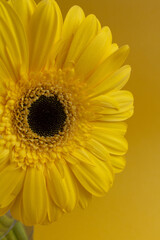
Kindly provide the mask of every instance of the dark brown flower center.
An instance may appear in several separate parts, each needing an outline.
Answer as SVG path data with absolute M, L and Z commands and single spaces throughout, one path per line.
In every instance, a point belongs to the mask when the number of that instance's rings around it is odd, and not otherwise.
M 28 120 L 29 127 L 30 127 L 32 131 L 40 136 L 49 137 L 51 137 L 60 132 L 62 132 L 64 127 L 67 116 L 66 117 L 65 109 L 63 105 L 59 100 L 57 96 L 50 96 L 50 97 L 43 95 L 41 95 L 38 100 L 34 101 L 29 109 Z

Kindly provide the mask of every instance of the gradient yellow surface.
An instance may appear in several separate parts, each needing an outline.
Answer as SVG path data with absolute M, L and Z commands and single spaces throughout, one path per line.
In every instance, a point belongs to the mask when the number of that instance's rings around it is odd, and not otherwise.
M 83 8 L 86 14 L 93 13 L 98 17 L 102 24 L 110 27 L 113 34 L 113 40 L 120 45 L 127 43 L 131 46 L 130 56 L 127 61 L 132 67 L 132 76 L 127 86 L 133 93 L 135 98 L 135 112 L 134 117 L 128 121 L 129 127 L 127 137 L 129 144 L 129 151 L 127 155 L 127 166 L 124 172 L 116 177 L 114 185 L 106 197 L 98 199 L 94 198 L 88 209 L 85 210 L 77 209 L 72 213 L 65 216 L 57 222 L 48 226 L 39 226 L 35 228 L 35 240 L 98 240 L 160 240 L 160 132 L 160 26 L 160 0 L 96 0 L 98 1 L 90 0 L 57 0 L 60 6 L 64 15 L 71 6 L 77 4 Z

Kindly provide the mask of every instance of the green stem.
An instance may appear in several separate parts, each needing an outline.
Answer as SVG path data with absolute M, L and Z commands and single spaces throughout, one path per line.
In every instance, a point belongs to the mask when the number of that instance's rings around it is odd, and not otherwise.
M 6 232 L 8 228 L 9 227 L 4 226 L 1 222 L 0 225 L 0 232 Z
M 14 220 L 11 218 L 5 215 L 3 216 L 1 216 L 0 219 L 0 236 L 2 236 L 6 233 L 8 229 L 12 224 Z M 10 235 L 8 234 L 7 236 L 3 238 L 3 240 L 6 240 L 4 239 L 8 240 L 8 237 L 6 237 L 9 235 L 10 237 L 12 233 Z M 18 240 L 14 238 L 13 238 L 13 240 Z M 9 239 L 12 240 L 12 238 Z
M 5 215 L 4 215 L 0 217 L 0 223 L 6 227 L 8 227 L 6 228 L 10 227 L 13 222 L 13 219 Z
M 13 230 L 17 238 L 17 240 L 28 240 L 28 238 L 25 231 L 23 226 L 21 222 L 17 222 L 13 228 Z
M 7 236 L 7 240 L 17 240 L 17 238 L 14 232 L 12 230 L 7 234 L 6 238 Z
M 16 222 L 12 230 L 10 230 L 10 231 L 7 235 L 7 236 L 2 239 L 4 240 L 28 240 L 28 238 L 25 231 L 23 226 L 22 223 L 18 222 Z M 0 217 L 0 236 L 4 236 L 3 235 L 8 229 L 12 224 L 14 220 L 11 218 L 5 215 Z

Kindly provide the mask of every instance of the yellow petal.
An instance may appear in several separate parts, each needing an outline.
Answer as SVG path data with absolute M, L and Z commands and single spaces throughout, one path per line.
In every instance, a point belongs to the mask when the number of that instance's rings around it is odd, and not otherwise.
M 2 149 L 4 148 L 0 149 L 0 164 L 1 166 L 2 162 L 8 158 L 10 151 L 7 149 Z
M 57 29 L 55 37 L 53 42 L 52 43 L 52 48 L 54 48 L 54 44 L 58 42 L 61 38 L 62 33 L 63 21 L 63 17 L 61 12 L 61 8 L 60 10 L 59 6 L 55 0 L 46 0 L 48 1 L 52 1 L 50 2 L 54 1 L 56 14 L 57 14 L 57 20 L 56 27 Z
M 95 163 L 95 166 L 93 166 L 83 163 L 81 163 L 73 165 L 71 163 L 70 167 L 72 170 L 77 179 L 84 188 L 93 195 L 98 196 L 102 196 L 108 191 L 112 184 L 113 180 L 113 175 L 111 167 L 105 162 L 101 161 L 89 152 L 88 153 Z
M 5 1 L 1 0 L 0 3 L 0 19 L 1 17 L 0 24 L 0 57 L 2 61 L 10 75 L 15 81 L 19 80 L 19 77 L 21 72 L 26 73 L 28 70 L 28 47 L 26 37 L 23 26 L 14 10 Z
M 116 122 L 123 121 L 128 119 L 129 118 L 133 115 L 133 108 L 129 109 L 129 110 L 122 113 L 117 114 L 113 115 L 115 114 L 107 115 L 102 114 L 104 115 L 102 115 L 98 118 L 100 122 L 101 121 L 107 121 L 111 122 L 109 121 Z
M 36 2 L 35 4 L 34 0 L 10 0 L 9 2 L 12 7 L 16 12 L 20 19 L 23 25 L 26 32 L 28 32 L 29 23 L 32 15 L 36 7 Z
M 9 82 L 10 79 L 11 81 L 11 77 L 10 74 L 5 65 L 3 61 L 2 60 L 1 58 L 0 60 L 0 92 L 1 96 L 6 96 L 7 87 L 6 89 L 6 87 Z
M 5 85 L 1 79 L 0 77 L 0 94 L 1 96 L 5 96 L 6 94 L 6 89 Z
M 24 183 L 22 199 L 22 212 L 23 218 L 25 222 L 33 225 L 35 224 L 42 223 L 46 216 L 47 212 L 46 205 L 47 207 L 47 189 L 43 169 L 32 168 L 28 167 Z
M 94 90 L 93 94 L 91 94 L 91 97 L 93 97 L 97 96 L 101 94 L 105 94 L 110 91 L 115 90 L 120 90 L 126 84 L 129 79 L 131 71 L 131 67 L 127 65 L 125 66 L 124 66 L 118 70 L 110 76 L 102 81 L 102 82 L 95 87 Z
M 45 70 L 49 70 L 55 68 L 55 64 L 56 62 L 57 69 L 61 68 L 61 66 L 59 66 L 58 67 L 57 61 L 55 62 L 55 59 L 60 50 L 62 46 L 62 42 L 61 41 L 57 41 L 59 42 L 54 43 L 52 48 L 49 54 L 47 61 L 45 65 Z M 64 53 L 62 50 L 62 54 Z M 62 58 L 64 57 L 62 56 L 61 56 Z
M 57 205 L 58 206 L 62 208 L 62 209 L 66 207 L 67 202 L 68 198 L 68 190 L 65 186 L 65 182 L 58 170 L 55 164 L 53 163 L 52 163 L 47 170 L 47 180 L 48 190 L 53 200 Z
M 98 119 L 102 121 L 122 121 L 127 119 L 132 116 L 134 108 L 133 107 L 133 98 L 132 94 L 128 91 L 120 90 L 122 91 L 114 91 L 110 93 L 109 92 L 109 96 L 113 98 L 119 105 L 118 109 L 110 108 L 106 108 L 100 109 L 100 114 L 96 116 L 97 118 Z
M 88 148 L 88 152 L 89 151 L 99 159 L 103 161 L 108 161 L 110 158 L 109 152 L 108 152 L 106 147 L 94 139 L 90 139 L 86 142 L 85 147 L 87 150 Z
M 8 206 L 4 208 L 0 208 L 0 216 L 2 216 L 9 211 L 12 206 L 14 202 L 12 202 L 12 203 L 8 205 Z
M 66 66 L 68 62 L 71 62 L 76 63 L 79 58 L 85 49 L 89 44 L 92 40 L 97 34 L 100 29 L 100 25 L 97 19 L 94 15 L 89 15 L 82 23 L 76 33 L 71 44 L 66 61 Z
M 10 151 L 9 150 L 2 147 L 1 149 L 0 147 L 0 171 L 2 171 L 5 167 L 6 169 L 6 163 L 7 165 L 10 155 Z
M 113 123 L 115 122 L 111 123 L 113 122 L 93 122 L 91 126 L 92 126 L 96 128 L 100 128 L 112 130 L 112 129 L 118 133 L 119 134 L 123 136 L 125 135 L 127 130 L 127 125 L 128 127 L 127 123 L 123 122 L 119 122 Z
M 12 217 L 17 220 L 22 222 L 26 225 L 30 225 L 29 222 L 25 222 L 25 218 L 23 218 L 22 213 L 22 207 L 23 209 L 22 202 L 23 197 L 22 199 L 22 197 L 23 189 L 22 189 L 16 198 L 13 205 L 12 205 L 10 209 Z
M 101 31 L 92 41 L 82 54 L 75 66 L 75 68 L 76 72 L 80 75 L 87 76 L 92 73 L 101 61 L 105 53 L 109 48 L 111 44 L 111 33 L 108 27 L 104 28 Z
M 83 187 L 82 186 L 78 181 L 77 181 L 79 196 L 79 203 L 80 207 L 84 208 L 83 209 L 87 207 L 88 207 L 88 205 L 92 198 L 92 195 Z
M 43 224 L 48 224 L 58 220 L 63 214 L 63 211 L 54 203 L 50 197 L 49 195 L 48 197 L 47 212 L 47 217 Z
M 83 162 L 89 165 L 94 166 L 95 164 L 95 163 L 92 158 L 91 159 L 89 154 L 88 156 L 88 151 L 85 150 L 85 148 L 81 148 L 77 149 L 71 153 L 70 152 L 70 157 L 72 157 L 72 159 L 75 159 L 75 164 L 78 159 L 79 162 Z
M 78 6 L 73 6 L 68 12 L 64 21 L 64 23 L 62 31 L 62 39 L 69 39 L 71 42 L 71 39 L 76 32 L 79 26 L 84 19 L 85 17 L 85 15 L 82 9 Z
M 124 157 L 122 156 L 120 156 L 112 155 L 110 159 L 110 161 L 112 165 L 114 173 L 118 173 L 122 171 L 123 171 L 124 168 L 126 164 L 126 161 Z
M 12 203 L 20 191 L 22 187 L 25 174 L 25 171 L 19 168 L 17 168 L 17 165 L 13 164 L 11 164 L 9 165 L 1 171 L 0 172 L 0 180 L 1 178 L 0 185 L 0 208 L 6 207 L 7 206 Z
M 97 69 L 87 80 L 87 83 L 90 89 L 93 87 L 98 86 L 96 85 L 103 81 L 111 74 L 122 66 L 126 59 L 128 55 L 129 51 L 129 47 L 126 45 L 120 48 L 106 59 Z
M 108 94 L 106 95 L 100 95 L 91 99 L 91 101 L 90 101 L 92 105 L 91 108 L 93 108 L 94 111 L 99 111 L 104 109 L 105 108 L 110 108 L 117 109 L 117 111 L 119 107 L 119 103 L 112 97 L 111 98 Z
M 52 49 L 53 45 L 57 41 L 61 31 L 62 22 L 62 18 L 59 7 L 58 7 L 57 3 L 53 0 L 47 0 L 45 1 L 41 1 L 38 5 L 31 19 L 30 28 L 29 40 L 30 52 L 30 70 L 37 71 L 42 69 L 46 65 L 49 54 Z
M 77 31 L 77 30 L 84 19 L 85 17 L 83 10 L 79 7 L 77 6 L 73 6 L 68 12 L 64 21 L 64 24 L 62 29 L 62 33 L 60 45 L 57 56 L 56 60 L 56 64 L 57 68 L 62 68 L 67 56 L 68 50 L 70 47 L 70 45 L 74 36 Z
M 127 152 L 128 148 L 128 146 L 127 142 L 122 133 L 123 133 L 123 129 L 121 132 L 121 127 L 117 128 L 116 123 L 115 125 L 115 129 L 114 127 L 110 128 L 106 128 L 94 127 L 92 130 L 92 137 L 98 141 L 106 147 L 109 152 L 109 153 L 117 155 L 123 155 Z
M 53 42 L 46 62 L 45 67 L 46 70 L 53 69 L 54 66 L 55 68 L 55 58 L 57 55 L 61 46 L 61 39 L 63 23 L 63 20 L 60 8 L 59 8 L 57 4 L 56 6 L 57 16 L 59 16 L 59 19 L 58 19 L 56 27 L 57 27 L 57 33 Z
M 57 206 L 58 206 L 66 211 L 70 211 L 73 210 L 77 201 L 77 193 L 75 181 L 65 161 L 64 160 L 62 164 L 64 176 L 62 177 L 55 165 L 53 162 L 49 167 L 47 171 L 48 172 L 47 176 L 47 180 L 48 190 L 51 197 Z
M 104 58 L 105 59 L 118 50 L 119 47 L 118 46 L 116 43 L 112 43 L 111 47 L 110 47 L 108 52 L 106 52 L 106 56 L 105 54 Z
M 102 63 L 111 55 L 118 50 L 119 47 L 118 46 L 116 43 L 111 43 L 105 52 L 101 62 Z

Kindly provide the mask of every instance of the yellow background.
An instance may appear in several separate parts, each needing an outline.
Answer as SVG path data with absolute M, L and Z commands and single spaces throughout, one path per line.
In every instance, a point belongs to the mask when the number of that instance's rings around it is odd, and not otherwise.
M 127 166 L 124 172 L 116 177 L 114 185 L 106 197 L 98 199 L 94 198 L 89 208 L 85 210 L 77 209 L 72 213 L 65 216 L 57 222 L 49 226 L 39 226 L 35 228 L 35 240 L 109 240 L 160 240 L 160 132 L 160 0 L 119 0 L 58 0 L 64 16 L 71 6 L 77 4 L 83 8 L 86 14 L 93 13 L 98 17 L 102 24 L 110 27 L 113 34 L 113 40 L 120 45 L 127 43 L 131 46 L 131 52 L 127 62 L 133 67 L 132 76 L 127 86 L 133 93 L 135 98 L 135 112 L 134 117 L 128 121 L 129 127 L 127 137 L 129 144 L 129 151 L 127 155 Z

